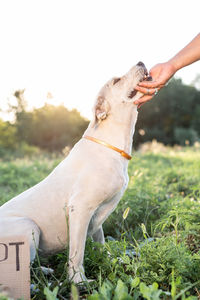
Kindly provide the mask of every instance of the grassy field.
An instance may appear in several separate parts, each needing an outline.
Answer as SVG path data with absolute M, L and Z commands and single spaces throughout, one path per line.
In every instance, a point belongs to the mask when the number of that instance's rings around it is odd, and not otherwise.
M 32 299 L 69 299 L 71 294 L 72 299 L 78 299 L 78 292 L 81 299 L 106 299 L 122 300 L 129 299 L 200 299 L 200 166 L 200 148 L 168 148 L 157 144 L 144 151 L 135 153 L 129 167 L 130 182 L 126 192 L 114 213 L 107 220 L 104 225 L 106 240 L 105 246 L 94 244 L 91 240 L 87 241 L 84 263 L 87 277 L 94 281 L 78 291 L 76 287 L 70 284 L 66 278 L 66 271 L 67 251 L 50 257 L 42 257 L 32 265 L 32 279 L 35 289 Z M 58 164 L 61 158 L 42 156 L 29 159 L 18 159 L 7 161 L 0 161 L 0 205 L 19 193 L 41 180 Z M 54 268 L 54 273 L 50 275 L 45 275 L 41 272 L 40 265 Z

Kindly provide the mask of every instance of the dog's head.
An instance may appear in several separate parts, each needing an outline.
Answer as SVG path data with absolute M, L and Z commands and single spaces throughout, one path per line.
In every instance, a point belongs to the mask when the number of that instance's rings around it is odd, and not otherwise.
M 134 89 L 137 84 L 141 81 L 145 80 L 149 80 L 148 74 L 147 70 L 145 66 L 142 62 L 140 62 L 129 70 L 130 71 L 121 77 L 117 77 L 113 78 L 109 81 L 104 86 L 99 93 L 94 107 L 95 119 L 98 123 L 107 118 L 112 111 L 114 107 L 117 109 L 123 106 L 122 104 L 126 105 L 127 103 L 131 103 L 132 105 L 135 100 L 140 98 L 143 94 L 135 90 Z

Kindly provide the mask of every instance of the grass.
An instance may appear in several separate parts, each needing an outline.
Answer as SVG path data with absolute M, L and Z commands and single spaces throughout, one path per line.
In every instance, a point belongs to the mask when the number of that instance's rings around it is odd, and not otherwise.
M 128 188 L 125 193 L 117 208 L 103 225 L 107 243 L 103 246 L 94 243 L 89 239 L 86 246 L 84 263 L 87 277 L 94 279 L 93 283 L 88 284 L 85 289 L 79 290 L 68 281 L 66 264 L 68 253 L 64 252 L 50 257 L 42 257 L 32 267 L 32 282 L 35 286 L 35 293 L 32 299 L 69 299 L 71 294 L 72 299 L 120 299 L 198 299 L 200 292 L 200 222 L 199 214 L 200 204 L 200 153 L 199 148 L 192 147 L 178 148 L 161 147 L 157 144 L 152 151 L 136 152 L 129 166 L 129 174 L 130 180 Z M 39 158 L 13 160 L 0 162 L 0 205 L 19 193 L 43 179 L 59 162 L 62 158 L 43 156 Z M 39 264 L 53 268 L 55 272 L 51 275 L 44 276 L 39 268 Z

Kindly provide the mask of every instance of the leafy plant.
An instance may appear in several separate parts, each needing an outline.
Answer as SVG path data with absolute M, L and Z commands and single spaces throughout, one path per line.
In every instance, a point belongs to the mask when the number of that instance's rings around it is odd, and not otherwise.
M 72 286 L 67 277 L 66 263 L 68 255 L 67 250 L 48 257 L 40 257 L 32 266 L 32 272 L 31 281 L 34 286 L 33 295 L 33 300 L 56 299 L 67 299 L 71 297 L 75 300 L 79 297 L 85 299 L 167 299 L 196 299 L 200 292 L 200 224 L 199 220 L 200 200 L 200 190 L 199 186 L 200 176 L 200 154 L 198 146 L 190 148 L 171 148 L 162 146 L 162 153 L 159 145 L 154 143 L 152 152 L 135 153 L 134 158 L 129 167 L 129 174 L 130 180 L 128 188 L 116 209 L 104 224 L 104 230 L 106 238 L 105 246 L 88 239 L 86 244 L 84 264 L 87 278 L 94 280 L 84 288 Z M 41 156 L 14 160 L 5 160 L 0 162 L 0 205 L 12 197 L 43 179 L 58 163 L 62 157 L 43 153 Z M 52 274 L 45 275 L 41 273 L 41 265 L 54 269 Z M 159 147 L 158 152 L 155 147 Z

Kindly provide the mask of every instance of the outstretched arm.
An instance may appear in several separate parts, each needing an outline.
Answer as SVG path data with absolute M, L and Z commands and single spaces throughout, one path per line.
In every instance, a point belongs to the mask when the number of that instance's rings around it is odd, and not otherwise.
M 151 69 L 149 73 L 152 77 L 154 81 L 144 81 L 140 83 L 135 89 L 143 93 L 145 95 L 137 101 L 133 102 L 140 107 L 144 103 L 152 99 L 156 91 L 161 89 L 176 72 L 180 69 L 195 62 L 200 59 L 200 32 L 192 41 L 179 52 L 172 58 L 168 62 L 157 64 Z

